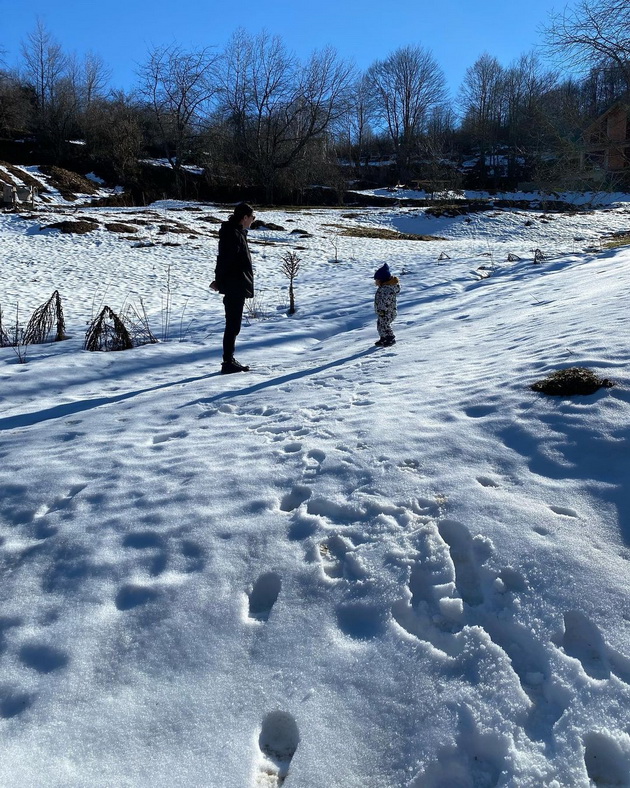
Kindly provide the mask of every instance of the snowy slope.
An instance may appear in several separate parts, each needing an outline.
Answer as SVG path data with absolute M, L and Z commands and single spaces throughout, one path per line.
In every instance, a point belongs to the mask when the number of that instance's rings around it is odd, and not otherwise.
M 79 237 L 41 229 L 63 214 L 27 219 L 2 214 L 2 313 L 26 315 L 59 288 L 71 338 L 63 343 L 30 347 L 22 365 L 11 348 L 0 349 L 0 737 L 0 786 L 276 786 L 369 787 L 630 785 L 629 426 L 628 317 L 630 250 L 601 250 L 601 236 L 629 228 L 623 202 L 603 211 L 563 215 L 501 211 L 432 220 L 419 209 L 257 211 L 258 217 L 287 228 L 250 233 L 264 320 L 251 319 L 239 338 L 237 358 L 252 365 L 250 374 L 220 376 L 221 299 L 208 291 L 216 252 L 215 226 L 205 219 L 228 215 L 220 207 L 161 203 L 148 210 L 80 209 L 101 223 L 96 231 Z M 103 303 L 117 309 L 142 299 L 159 334 L 171 301 L 171 340 L 121 353 L 90 354 L 80 350 L 86 324 Z M 375 349 L 372 272 L 386 260 L 401 277 L 396 347 Z M 588 397 L 544 398 L 528 385 L 561 366 L 587 366 L 618 384 Z M 385 241 L 341 236 L 339 227 L 380 227 L 443 236 L 444 242 Z M 296 249 L 303 262 L 296 284 L 298 313 L 288 318 L 281 254 Z M 138 232 L 127 236 L 106 230 L 105 223 L 137 221 Z M 533 266 L 535 248 L 547 259 Z M 290 235 L 298 227 L 313 237 Z

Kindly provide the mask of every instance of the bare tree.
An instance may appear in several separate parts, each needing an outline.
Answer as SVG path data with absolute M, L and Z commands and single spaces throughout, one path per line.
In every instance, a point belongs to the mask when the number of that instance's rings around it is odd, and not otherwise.
M 281 40 L 264 32 L 254 37 L 239 29 L 232 38 L 225 55 L 223 74 L 222 113 L 226 129 L 231 130 L 234 157 L 255 182 L 265 185 L 267 200 L 271 200 L 280 173 L 296 165 L 313 144 L 319 144 L 346 108 L 352 73 L 351 66 L 339 58 L 331 47 L 314 53 L 303 66 L 285 47 Z
M 430 52 L 418 46 L 409 46 L 396 50 L 384 60 L 375 62 L 365 73 L 373 94 L 377 116 L 390 138 L 396 154 L 400 178 L 408 178 L 412 158 L 418 136 L 424 132 L 432 109 L 443 103 L 446 95 L 444 74 Z
M 27 80 L 33 87 L 36 95 L 39 111 L 43 111 L 50 107 L 54 102 L 61 78 L 65 75 L 68 61 L 60 45 L 46 29 L 42 21 L 38 18 L 34 32 L 28 33 L 27 40 L 22 46 L 22 53 L 24 60 Z
M 139 162 L 144 146 L 144 140 L 142 130 L 142 110 L 133 99 L 122 92 L 117 92 L 106 99 L 100 98 L 93 99 L 85 121 L 86 137 L 91 153 L 96 163 L 123 185 L 132 186 L 137 184 L 139 176 Z
M 183 172 L 182 168 L 194 137 L 198 133 L 200 126 L 212 109 L 212 103 L 218 91 L 216 66 L 219 57 L 206 48 L 194 51 L 186 51 L 177 46 L 155 47 L 149 53 L 147 61 L 141 69 L 141 92 L 151 107 L 159 130 L 165 154 L 175 173 L 177 190 L 181 193 L 183 188 Z
M 77 98 L 77 102 L 83 112 L 87 112 L 94 101 L 104 96 L 111 76 L 111 71 L 100 56 L 92 52 L 88 52 L 81 60 L 74 54 L 67 57 L 67 73 Z
M 354 163 L 359 166 L 363 163 L 367 153 L 367 146 L 372 137 L 372 123 L 375 117 L 375 105 L 373 93 L 370 88 L 370 84 L 364 74 L 355 82 L 350 94 L 351 98 L 345 112 L 341 116 L 337 128 L 337 138 L 341 149 L 347 152 L 348 157 L 352 159 Z
M 479 148 L 481 173 L 485 176 L 488 157 L 494 156 L 505 109 L 505 76 L 503 68 L 497 59 L 488 53 L 483 53 L 466 72 L 460 91 L 460 102 L 464 117 L 463 125 L 469 132 L 473 142 Z
M 608 64 L 615 64 L 624 76 L 626 84 L 626 89 L 630 91 L 630 3 L 626 0 L 581 0 L 572 8 L 566 8 L 560 13 L 552 14 L 550 23 L 544 32 L 549 51 L 559 57 L 564 64 L 584 70 Z

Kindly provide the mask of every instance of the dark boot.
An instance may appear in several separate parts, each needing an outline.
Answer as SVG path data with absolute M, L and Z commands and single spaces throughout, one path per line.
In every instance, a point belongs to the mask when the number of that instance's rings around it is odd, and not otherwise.
M 245 368 L 232 362 L 231 360 L 227 362 L 223 362 L 221 366 L 221 374 L 228 374 L 247 371 L 248 368 Z
M 239 367 L 241 371 L 249 371 L 250 367 L 247 365 L 243 365 L 239 362 L 233 357 L 230 359 L 232 365 Z

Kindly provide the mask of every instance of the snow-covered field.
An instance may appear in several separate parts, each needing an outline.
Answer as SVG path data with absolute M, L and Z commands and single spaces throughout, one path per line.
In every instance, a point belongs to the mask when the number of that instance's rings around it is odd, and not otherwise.
M 250 374 L 219 375 L 222 302 L 208 290 L 216 253 L 216 226 L 205 219 L 229 213 L 218 207 L 164 203 L 133 210 L 55 207 L 29 218 L 0 214 L 2 265 L 0 299 L 5 321 L 26 316 L 59 288 L 70 340 L 29 348 L 23 365 L 12 348 L 0 349 L 0 783 L 3 787 L 164 786 L 352 788 L 572 787 L 630 785 L 630 454 L 630 330 L 630 249 L 602 250 L 602 235 L 630 229 L 630 206 L 620 203 L 573 215 L 499 210 L 434 220 L 417 208 L 257 211 L 258 217 L 286 228 L 251 232 L 262 319 L 251 319 L 239 338 L 236 358 L 253 366 Z M 164 333 L 169 303 L 170 340 L 120 353 L 83 352 L 85 325 L 105 303 L 116 311 L 142 298 L 156 333 Z M 401 280 L 395 348 L 376 348 L 372 273 L 386 260 Z M 618 384 L 588 397 L 552 398 L 533 393 L 528 385 L 560 367 L 587 366 Z M 438 235 L 447 240 L 422 242 L 342 237 L 339 225 Z M 302 265 L 296 284 L 298 313 L 288 318 L 282 253 L 297 250 Z M 81 237 L 40 229 L 45 223 L 88 215 L 99 221 L 99 229 Z M 137 221 L 138 233 L 126 235 L 104 229 L 106 223 Z M 546 260 L 531 264 L 536 248 Z

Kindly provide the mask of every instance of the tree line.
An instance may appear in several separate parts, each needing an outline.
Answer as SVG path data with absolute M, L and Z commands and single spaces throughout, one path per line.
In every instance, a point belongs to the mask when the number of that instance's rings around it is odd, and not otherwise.
M 449 97 L 444 72 L 430 51 L 419 45 L 402 46 L 360 72 L 330 46 L 302 59 L 295 56 L 279 37 L 237 30 L 222 51 L 209 48 L 186 49 L 176 44 L 151 48 L 139 69 L 133 91 L 112 89 L 107 64 L 92 52 L 80 58 L 66 52 L 40 21 L 23 43 L 20 64 L 13 69 L 0 59 L 0 137 L 5 141 L 28 140 L 42 162 L 64 166 L 73 159 L 129 189 L 141 188 L 148 175 L 142 160 L 156 156 L 169 161 L 170 192 L 184 198 L 199 190 L 200 178 L 191 176 L 190 164 L 203 168 L 203 187 L 215 196 L 248 195 L 257 200 L 302 202 L 313 183 L 342 193 L 350 179 L 359 185 L 417 181 L 430 187 L 512 185 L 529 180 L 555 187 L 572 172 L 576 178 L 581 131 L 612 104 L 630 94 L 630 4 L 625 0 L 583 0 L 550 18 L 543 36 L 545 58 L 535 53 L 526 53 L 504 66 L 490 53 L 482 53 L 466 72 L 457 96 Z

